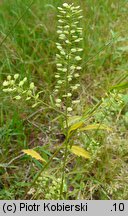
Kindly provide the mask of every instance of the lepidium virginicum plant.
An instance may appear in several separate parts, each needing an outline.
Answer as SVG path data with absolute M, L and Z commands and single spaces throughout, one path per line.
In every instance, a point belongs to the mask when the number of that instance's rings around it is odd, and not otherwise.
M 58 7 L 59 12 L 58 19 L 58 28 L 57 30 L 59 42 L 56 43 L 57 49 L 58 49 L 58 53 L 56 55 L 56 61 L 57 71 L 55 75 L 56 80 L 56 84 L 54 92 L 56 100 L 55 101 L 58 108 L 62 109 L 65 114 L 65 137 L 66 135 L 65 143 L 64 164 L 63 163 L 62 179 L 60 193 L 60 199 L 63 189 L 63 184 L 65 173 L 66 161 L 68 153 L 69 142 L 68 129 L 69 128 L 68 123 L 68 119 L 70 116 L 73 109 L 74 105 L 80 103 L 80 99 L 72 99 L 76 97 L 78 89 L 80 85 L 78 82 L 78 78 L 80 75 L 81 65 L 80 67 L 81 57 L 81 53 L 83 50 L 80 45 L 82 40 L 83 40 L 82 35 L 82 29 L 80 26 L 80 21 L 82 18 L 81 13 L 80 6 L 74 6 L 74 4 L 69 4 L 65 3 L 64 2 L 63 7 Z
M 83 50 L 81 47 L 81 43 L 83 39 L 82 36 L 82 29 L 80 26 L 80 20 L 82 19 L 80 6 L 74 6 L 74 3 L 70 4 L 64 3 L 62 7 L 58 7 L 59 12 L 58 17 L 58 25 L 57 29 L 58 37 L 58 41 L 56 44 L 58 51 L 56 55 L 56 62 L 57 70 L 55 74 L 56 84 L 52 95 L 55 103 L 51 105 L 46 103 L 40 99 L 40 93 L 43 91 L 38 92 L 33 82 L 28 85 L 26 76 L 21 82 L 19 79 L 19 74 L 15 74 L 13 77 L 9 75 L 3 83 L 3 91 L 7 93 L 12 93 L 14 100 L 20 100 L 24 97 L 26 101 L 34 101 L 32 108 L 39 104 L 43 106 L 47 105 L 46 106 L 53 109 L 62 114 L 65 119 L 65 140 L 63 144 L 64 148 L 64 158 L 63 162 L 62 175 L 60 189 L 60 199 L 64 198 L 63 197 L 64 186 L 64 182 L 66 182 L 65 175 L 66 163 L 68 155 L 69 150 L 79 156 L 82 156 L 86 158 L 90 157 L 88 153 L 83 149 L 77 146 L 72 146 L 70 140 L 72 131 L 76 130 L 78 128 L 83 125 L 83 120 L 73 125 L 69 125 L 69 119 L 72 118 L 73 108 L 80 103 L 78 96 L 78 89 L 80 85 L 78 82 L 78 79 L 80 75 L 81 67 L 81 53 Z M 39 173 L 34 180 L 32 184 L 36 183 L 37 178 L 42 174 L 44 170 L 49 164 L 52 160 L 55 154 L 54 154 L 43 168 Z M 28 154 L 37 159 L 40 159 L 40 156 L 29 150 Z

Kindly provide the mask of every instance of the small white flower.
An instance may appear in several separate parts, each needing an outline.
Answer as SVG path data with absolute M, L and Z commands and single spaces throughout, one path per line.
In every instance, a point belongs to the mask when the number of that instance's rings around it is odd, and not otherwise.
M 75 73 L 74 76 L 76 78 L 78 78 L 80 75 L 77 73 Z
M 81 6 L 76 6 L 75 9 L 79 9 L 80 7 Z
M 63 69 L 61 68 L 57 68 L 58 71 L 63 71 Z
M 66 95 L 61 96 L 64 98 L 65 98 L 68 96 Z
M 71 112 L 73 110 L 71 109 L 73 108 L 69 107 L 67 109 L 68 112 Z
M 58 8 L 59 10 L 63 10 L 63 8 L 59 7 Z
M 66 54 L 66 59 L 71 59 L 71 55 L 69 53 L 67 56 Z
M 11 81 L 9 80 L 11 80 L 11 76 L 9 74 L 7 77 L 7 80 Z
M 63 3 L 63 7 L 69 8 L 68 7 L 70 6 L 66 3 Z
M 62 31 L 60 30 L 57 31 L 58 34 L 62 34 Z
M 82 19 L 83 17 L 84 16 L 79 16 L 78 19 Z
M 77 70 L 81 70 L 83 68 L 79 66 L 76 67 Z
M 27 77 L 26 76 L 23 80 L 23 82 L 26 82 L 27 81 Z
M 75 68 L 75 65 L 73 65 L 69 68 L 72 70 L 75 70 L 76 66 Z
M 71 30 L 72 35 L 74 32 L 75 34 L 75 30 Z
M 8 86 L 9 84 L 9 82 L 8 81 L 4 81 L 3 84 L 3 86 Z
M 61 46 L 61 44 L 60 43 L 56 43 L 57 46 Z
M 72 75 L 68 75 L 68 78 L 72 78 Z
M 64 16 L 60 15 L 57 15 L 58 18 L 62 18 Z
M 83 51 L 83 48 L 78 48 L 77 51 Z
M 72 43 L 68 40 L 64 41 L 68 44 L 70 44 Z
M 54 92 L 56 93 L 60 90 L 57 89 L 55 89 Z
M 23 80 L 19 82 L 19 87 L 22 87 L 24 85 L 24 81 Z
M 66 29 L 69 29 L 70 27 L 71 26 L 67 25 L 63 27 Z
M 58 26 L 58 29 L 62 29 L 63 27 L 62 26 Z
M 56 103 L 61 103 L 61 99 L 56 99 Z
M 69 82 L 72 81 L 72 77 L 69 77 L 68 80 Z
M 59 89 L 61 87 L 56 85 L 55 88 L 55 89 Z
M 3 92 L 8 92 L 8 89 L 3 89 Z
M 65 68 L 64 67 L 63 72 L 67 72 L 67 68 Z
M 58 107 L 61 107 L 61 104 L 59 103 L 54 104 Z
M 61 76 L 57 74 L 56 73 L 55 78 L 59 78 Z
M 68 31 L 64 31 L 64 34 L 69 34 L 69 32 Z
M 58 80 L 57 82 L 58 84 L 62 84 L 64 82 L 62 80 Z
M 19 74 L 15 74 L 14 77 L 15 80 L 19 78 Z
M 72 104 L 76 104 L 80 103 L 80 100 L 76 100 L 72 101 Z
M 56 47 L 60 50 L 62 50 L 62 46 L 58 46 Z
M 66 54 L 63 50 L 59 53 L 61 53 L 61 55 L 66 55 Z
M 81 9 L 79 10 L 77 10 L 77 14 L 81 13 L 83 10 Z
M 66 37 L 65 34 L 60 34 L 60 37 L 65 38 Z
M 71 97 L 73 95 L 71 93 L 67 93 L 67 97 Z
M 60 19 L 57 21 L 60 23 L 64 23 L 64 21 Z
M 72 91 L 73 90 L 77 90 L 80 85 L 81 84 L 77 84 L 73 86 L 71 86 Z
M 34 194 L 36 191 L 34 188 L 31 188 L 28 192 L 27 194 L 30 195 Z
M 15 90 L 12 88 L 8 88 L 8 92 L 13 92 Z
M 63 65 L 59 63 L 58 62 L 57 67 L 61 67 Z
M 73 53 L 77 52 L 77 49 L 73 48 L 71 50 L 72 54 Z
M 76 43 L 81 41 L 82 39 L 83 41 L 83 38 L 79 38 L 75 40 Z
M 73 35 L 72 38 L 77 39 L 78 37 L 79 36 Z
M 66 11 L 62 11 L 64 10 L 60 11 L 61 13 L 66 14 Z
M 14 97 L 16 100 L 20 100 L 22 98 L 20 97 L 22 96 L 18 95 Z
M 80 61 L 82 58 L 80 56 L 76 56 L 75 59 L 75 60 Z
M 32 91 L 35 87 L 34 83 L 32 81 L 30 84 L 30 88 Z

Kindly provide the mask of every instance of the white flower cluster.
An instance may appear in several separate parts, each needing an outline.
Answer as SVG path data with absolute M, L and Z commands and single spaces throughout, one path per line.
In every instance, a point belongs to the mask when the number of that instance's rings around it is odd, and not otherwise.
M 23 98 L 25 95 L 25 100 L 27 100 L 34 99 L 35 101 L 35 102 L 32 107 L 35 107 L 37 104 L 37 100 L 39 96 L 39 94 L 35 94 L 36 88 L 33 82 L 32 81 L 28 87 L 24 84 L 27 82 L 27 78 L 26 76 L 23 80 L 19 81 L 19 74 L 15 74 L 12 78 L 12 76 L 8 75 L 6 79 L 3 83 L 3 92 L 14 94 L 13 98 L 17 100 L 19 100 Z
M 79 100 L 72 100 L 72 97 L 74 93 L 74 91 L 76 91 L 80 85 L 74 81 L 79 77 L 79 72 L 82 68 L 79 64 L 82 58 L 81 57 L 81 51 L 83 51 L 83 49 L 81 48 L 79 43 L 83 40 L 82 35 L 82 28 L 78 26 L 80 26 L 80 21 L 82 17 L 80 14 L 81 14 L 82 10 L 80 10 L 80 6 L 74 6 L 74 3 L 70 4 L 64 3 L 62 8 L 58 6 L 59 13 L 58 17 L 59 17 L 58 23 L 59 23 L 57 32 L 59 36 L 58 35 L 59 40 L 56 44 L 58 50 L 58 54 L 56 54 L 57 64 L 56 63 L 57 68 L 57 72 L 55 75 L 56 80 L 57 83 L 55 87 L 55 93 L 60 96 L 56 99 L 56 105 L 57 107 L 61 107 L 62 101 L 64 105 L 66 100 L 68 103 L 67 111 L 70 112 L 72 111 L 72 104 L 76 104 L 80 102 Z
M 46 174 L 46 177 L 44 173 L 42 174 L 44 175 L 39 176 L 36 182 L 35 181 L 35 186 L 29 190 L 28 195 L 33 195 L 33 198 L 43 199 L 50 200 L 58 200 L 60 195 L 60 190 L 61 178 L 58 178 L 48 174 Z M 64 194 L 67 190 L 67 186 L 65 180 L 64 182 L 63 192 Z

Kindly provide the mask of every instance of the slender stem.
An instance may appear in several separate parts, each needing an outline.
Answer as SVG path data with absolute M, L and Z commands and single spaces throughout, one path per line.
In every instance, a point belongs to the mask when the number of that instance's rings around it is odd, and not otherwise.
M 62 176 L 60 190 L 60 199 L 62 199 L 63 189 L 64 184 L 65 172 L 66 164 L 68 153 L 68 139 L 69 141 L 68 134 L 68 111 L 69 99 L 70 98 L 66 97 L 66 103 L 65 112 L 65 116 L 66 132 L 66 139 L 64 143 L 65 143 L 64 159 L 63 164 L 62 172 Z M 68 55 L 67 64 L 67 71 L 65 77 L 65 94 L 67 97 L 69 89 L 69 85 L 68 76 L 70 72 L 70 57 L 69 57 L 71 46 L 70 48 L 70 43 L 67 50 L 67 57 Z M 70 38 L 71 30 L 70 28 L 69 33 L 69 40 Z

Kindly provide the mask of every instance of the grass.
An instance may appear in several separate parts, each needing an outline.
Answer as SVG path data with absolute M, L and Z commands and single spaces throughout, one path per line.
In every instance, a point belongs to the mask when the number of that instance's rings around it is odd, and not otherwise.
M 21 104 L 9 100 L 8 96 L 1 91 L 0 95 L 1 99 L 0 106 L 0 199 L 58 199 L 58 191 L 57 184 L 59 184 L 63 158 L 63 151 L 60 151 L 38 181 L 36 187 L 38 188 L 37 193 L 33 192 L 26 194 L 26 192 L 30 186 L 33 179 L 43 166 L 40 162 L 27 156 L 21 154 L 21 150 L 25 148 L 36 148 L 41 155 L 47 160 L 56 150 L 61 144 L 62 140 L 61 129 L 63 122 L 57 116 L 56 112 L 45 109 L 32 109 L 29 104 L 22 100 Z M 3 81 L 7 75 L 13 75 L 18 72 L 21 77 L 27 76 L 30 81 L 34 81 L 38 90 L 45 89 L 42 99 L 48 102 L 50 95 L 55 85 L 55 79 L 54 77 L 56 69 L 55 60 L 57 35 L 56 31 L 57 19 L 57 7 L 62 5 L 63 1 L 43 0 L 37 0 L 30 6 L 30 1 L 26 0 L 8 1 L 0 1 L 0 77 L 1 87 Z M 111 132 L 103 132 L 101 129 L 95 132 L 83 133 L 79 136 L 74 135 L 74 143 L 82 145 L 93 155 L 90 161 L 69 154 L 67 162 L 66 177 L 64 199 L 128 199 L 128 180 L 127 176 L 128 150 L 127 146 L 128 134 L 127 130 L 128 128 L 128 92 L 125 90 L 118 93 L 121 99 L 110 102 L 106 101 L 106 106 L 98 109 L 95 115 L 92 115 L 91 120 L 93 122 L 101 121 L 113 129 Z M 83 10 L 83 21 L 84 37 L 83 46 L 84 50 L 82 63 L 83 67 L 80 79 L 81 87 L 79 94 L 81 101 L 80 106 L 74 111 L 74 115 L 80 114 L 86 110 L 94 107 L 111 87 L 119 82 L 123 82 L 127 80 L 128 70 L 128 65 L 127 61 L 128 53 L 128 30 L 127 25 L 128 19 L 127 15 L 128 3 L 123 0 L 115 1 L 117 0 L 96 1 L 92 0 L 80 1 L 74 0 L 73 2 L 81 6 Z M 123 107 L 119 102 L 123 99 L 124 103 Z

